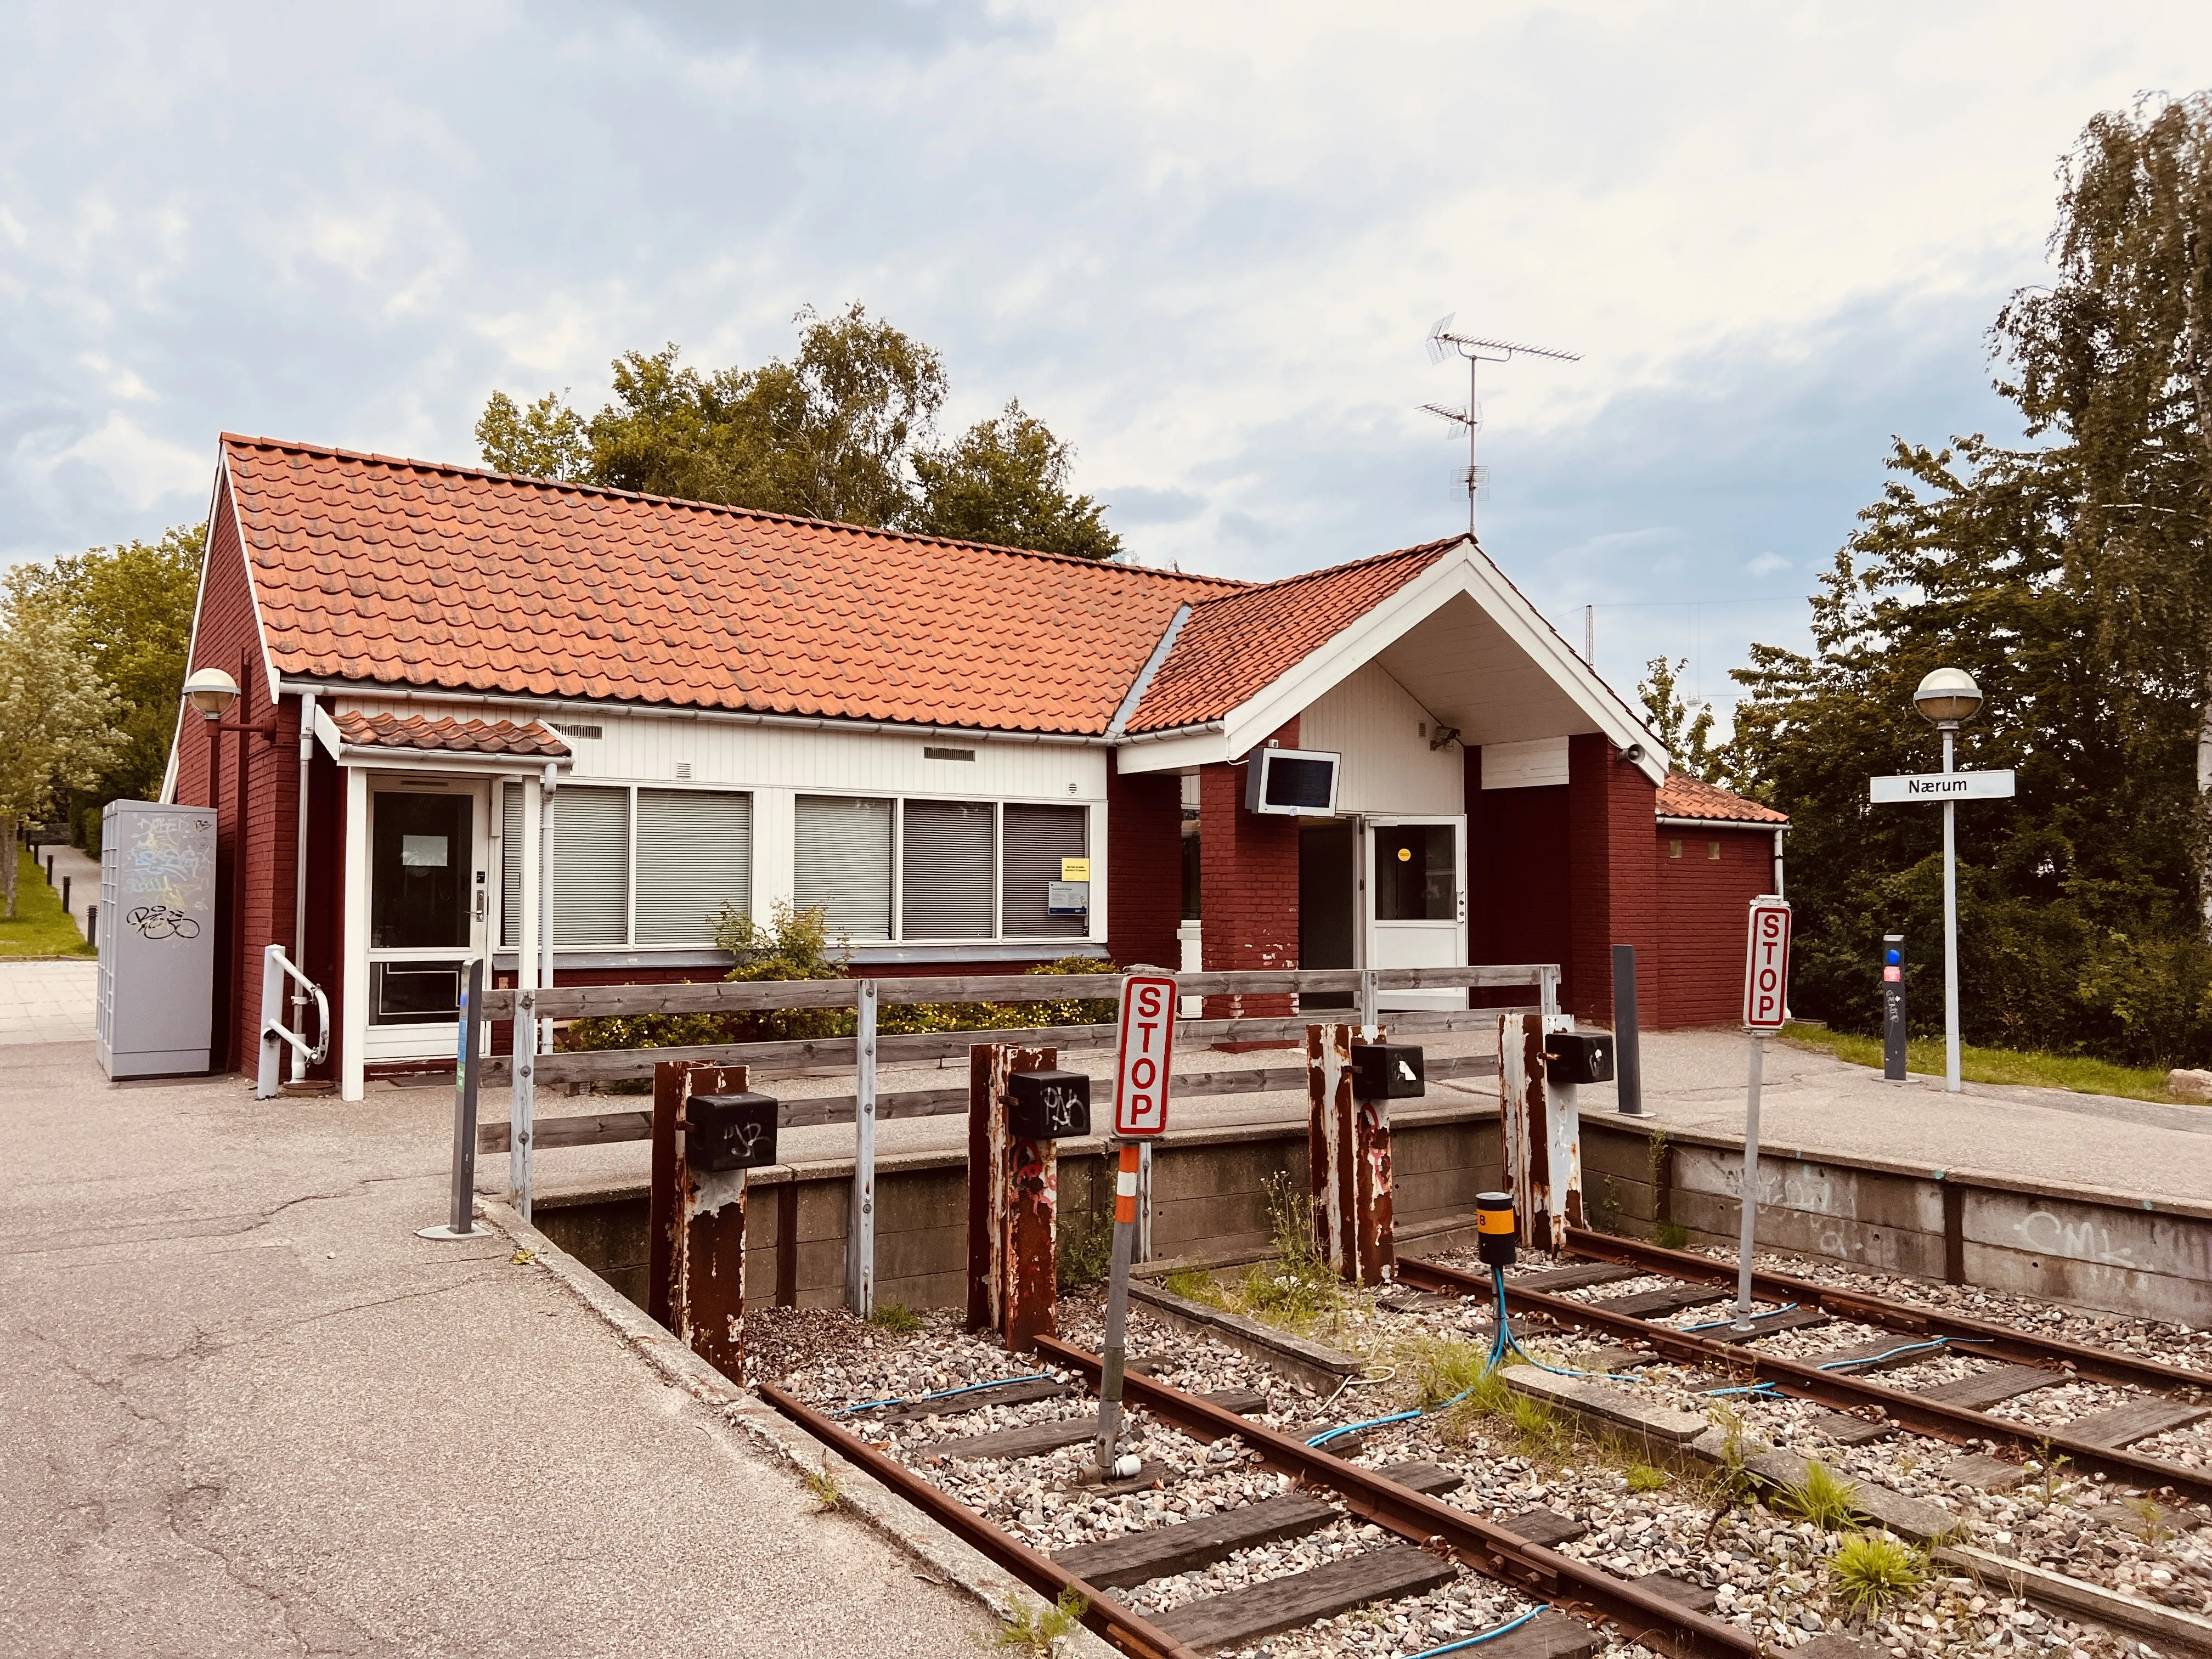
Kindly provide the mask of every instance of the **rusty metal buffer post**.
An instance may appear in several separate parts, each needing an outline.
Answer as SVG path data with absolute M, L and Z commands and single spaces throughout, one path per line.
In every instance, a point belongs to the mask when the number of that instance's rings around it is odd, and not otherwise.
M 1499 1064 L 1502 1151 L 1505 1188 L 1513 1194 L 1521 1246 L 1559 1254 L 1565 1252 L 1567 1228 L 1583 1226 L 1578 1116 L 1572 1087 L 1553 1088 L 1547 1081 L 1546 1037 L 1551 1031 L 1571 1029 L 1571 1017 L 1540 1014 L 1507 1014 L 1499 1022 Z
M 995 1331 L 1010 1351 L 1025 1350 L 1038 1335 L 1056 1335 L 1056 1155 L 1053 1141 L 1016 1140 L 1009 1127 L 1010 1080 L 1015 1073 L 1053 1069 L 1057 1063 L 1057 1049 L 977 1043 L 970 1050 L 968 1329 Z
M 1395 1274 L 1391 1140 L 1385 1101 L 1356 1099 L 1351 1051 L 1353 1042 L 1382 1042 L 1382 1027 L 1318 1024 L 1307 1026 L 1305 1042 L 1310 1116 L 1310 1164 L 1316 1248 L 1334 1272 L 1367 1286 L 1389 1283 Z
M 687 1158 L 684 1108 L 694 1096 L 743 1094 L 747 1089 L 748 1068 L 668 1061 L 655 1066 L 650 1175 L 648 1315 L 734 1382 L 742 1382 L 746 1170 L 694 1171 Z

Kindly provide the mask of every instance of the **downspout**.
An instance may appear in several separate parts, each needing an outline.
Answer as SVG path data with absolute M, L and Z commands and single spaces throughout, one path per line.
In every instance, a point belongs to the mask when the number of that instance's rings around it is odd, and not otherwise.
M 1784 831 L 1778 828 L 1773 833 L 1773 893 L 1778 897 L 1784 897 Z
M 305 976 L 305 929 L 307 925 L 310 779 L 318 696 L 312 691 L 300 695 L 300 744 L 295 866 L 295 897 L 292 949 L 295 967 Z M 294 1030 L 304 1036 L 306 1012 L 309 999 L 301 978 L 295 977 L 291 1001 Z M 291 1054 L 291 1077 L 295 1082 L 305 1079 L 308 1067 L 306 1055 L 295 1045 Z
M 554 944 L 555 793 L 557 787 L 557 766 L 549 763 L 544 769 L 541 799 L 540 897 L 540 985 L 543 989 L 551 989 L 554 983 Z M 552 1052 L 554 1024 L 550 1018 L 540 1018 L 537 1034 L 538 1053 Z

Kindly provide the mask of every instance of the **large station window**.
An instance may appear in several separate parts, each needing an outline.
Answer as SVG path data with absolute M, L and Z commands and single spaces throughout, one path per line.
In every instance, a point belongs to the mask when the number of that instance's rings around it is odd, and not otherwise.
M 800 795 L 795 799 L 794 901 L 797 909 L 822 908 L 830 939 L 884 939 L 890 935 L 892 802 L 884 799 Z
M 908 799 L 903 803 L 901 882 L 902 937 L 910 939 L 989 939 L 994 932 L 995 811 L 992 803 Z
M 751 903 L 752 797 L 740 793 L 569 785 L 554 793 L 555 942 L 556 946 L 710 945 L 723 904 L 747 912 Z M 520 946 L 523 831 L 521 787 L 507 785 L 501 805 L 501 945 Z
M 750 795 L 708 791 L 640 788 L 636 800 L 635 942 L 640 945 L 702 945 L 713 943 L 717 921 L 725 903 L 741 914 L 750 912 L 753 805 Z

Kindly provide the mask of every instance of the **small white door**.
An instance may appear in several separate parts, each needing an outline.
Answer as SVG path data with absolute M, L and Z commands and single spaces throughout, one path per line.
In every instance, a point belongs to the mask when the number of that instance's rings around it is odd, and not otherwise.
M 1360 838 L 1364 891 L 1364 965 L 1379 968 L 1458 966 L 1467 963 L 1468 916 L 1464 816 L 1371 817 L 1364 820 Z M 1382 991 L 1377 1000 L 1381 1009 L 1466 1009 L 1468 995 L 1463 989 Z
M 470 962 L 482 956 L 489 936 L 489 793 L 480 782 L 457 779 L 437 788 L 379 780 L 372 786 L 369 832 L 368 1011 L 363 1060 L 370 1062 L 454 1056 L 460 994 Z

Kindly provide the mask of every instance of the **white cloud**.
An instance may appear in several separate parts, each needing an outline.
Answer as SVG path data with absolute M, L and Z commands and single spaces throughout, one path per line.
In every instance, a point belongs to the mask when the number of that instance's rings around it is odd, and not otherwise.
M 211 476 L 210 450 L 204 447 L 197 453 L 182 445 L 150 434 L 119 411 L 111 412 L 102 424 L 54 455 L 48 470 L 60 475 L 71 462 L 84 464 L 103 476 L 116 499 L 134 510 L 143 510 L 171 495 L 205 489 Z
M 1790 568 L 1790 561 L 1774 553 L 1768 552 L 1759 554 L 1747 562 L 1744 568 L 1747 573 L 1753 576 L 1765 576 L 1775 574 Z

